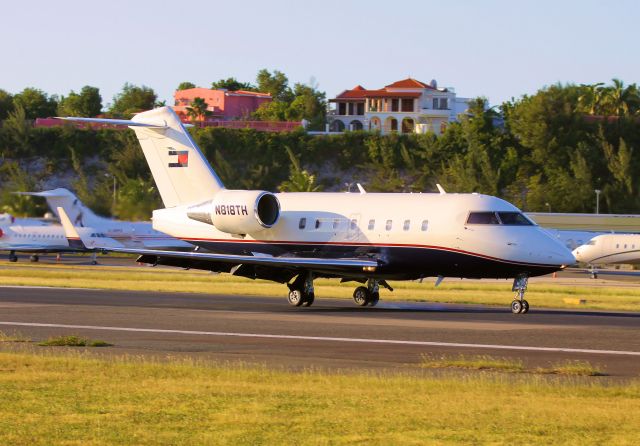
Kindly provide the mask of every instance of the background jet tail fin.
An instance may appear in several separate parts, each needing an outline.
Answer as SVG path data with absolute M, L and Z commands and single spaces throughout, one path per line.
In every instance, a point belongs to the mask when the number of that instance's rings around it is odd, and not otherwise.
M 92 210 L 81 202 L 74 193 L 64 188 L 58 188 L 56 189 L 38 192 L 15 192 L 15 194 L 22 195 L 27 195 L 41 197 L 45 198 L 48 206 L 55 215 L 60 219 L 61 217 L 57 208 L 63 208 L 74 226 L 85 227 L 83 226 L 98 227 L 104 225 L 111 221 L 110 219 L 96 215 Z
M 104 234 L 96 231 L 95 228 L 78 228 L 74 226 L 65 211 L 62 207 L 58 207 L 57 210 L 67 239 L 70 247 L 80 249 L 94 250 L 99 249 L 120 248 L 124 246 L 113 238 L 108 237 Z
M 216 192 L 224 188 L 222 183 L 174 111 L 169 107 L 162 107 L 134 115 L 133 120 L 114 120 L 90 118 L 64 118 L 70 120 L 85 122 L 110 123 L 116 125 L 126 125 L 133 129 L 138 139 L 157 186 L 165 207 L 172 207 L 180 205 L 199 203 L 211 199 Z
M 58 207 L 57 210 L 62 225 L 64 230 L 65 236 L 67 240 L 70 247 L 80 249 L 87 249 L 78 232 L 67 215 L 62 207 Z

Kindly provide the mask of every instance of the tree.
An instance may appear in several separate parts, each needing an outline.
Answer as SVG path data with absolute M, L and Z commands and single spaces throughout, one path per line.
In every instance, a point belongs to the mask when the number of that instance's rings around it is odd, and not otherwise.
M 31 138 L 32 126 L 27 120 L 25 110 L 21 104 L 17 104 L 12 112 L 10 112 L 6 120 L 4 121 L 3 128 L 7 133 L 12 144 L 13 150 L 6 154 L 8 155 L 28 155 L 31 147 Z
M 321 190 L 321 186 L 315 184 L 316 179 L 315 175 L 311 174 L 307 170 L 302 169 L 299 161 L 289 146 L 284 146 L 291 161 L 291 166 L 289 178 L 280 185 L 279 190 L 282 192 L 313 192 Z
M 157 96 L 153 89 L 145 86 L 136 86 L 129 83 L 125 83 L 121 92 L 113 97 L 113 103 L 109 110 L 114 116 L 124 116 L 146 110 L 152 109 L 157 99 Z
M 224 79 L 214 82 L 212 82 L 211 89 L 225 89 L 231 91 L 236 91 L 240 90 L 251 91 L 255 90 L 255 88 L 251 83 L 241 82 L 237 81 L 234 77 L 229 77 L 231 78 Z
M 56 114 L 58 102 L 56 96 L 49 96 L 41 90 L 28 87 L 13 97 L 14 107 L 19 105 L 24 109 L 25 113 L 26 119 L 34 119 L 55 116 Z
M 196 85 L 191 82 L 186 81 L 180 83 L 177 88 L 178 91 L 183 90 L 189 89 L 196 88 Z
M 193 99 L 190 107 L 187 107 L 187 113 L 193 122 L 199 120 L 201 121 L 205 119 L 203 118 L 211 113 L 207 109 L 207 104 L 203 98 L 197 97 Z
M 293 90 L 294 98 L 290 105 L 287 115 L 288 120 L 300 121 L 304 119 L 309 121 L 309 129 L 319 130 L 323 128 L 326 116 L 326 96 L 324 92 L 320 92 L 316 88 L 302 84 L 296 83 Z
M 97 87 L 85 86 L 81 90 L 79 94 L 72 90 L 67 97 L 62 97 L 58 109 L 58 115 L 65 116 L 94 117 L 100 114 L 102 109 L 102 98 Z
M 13 109 L 13 98 L 11 94 L 4 90 L 0 89 L 0 120 L 6 119 L 8 115 Z
M 33 174 L 21 168 L 17 161 L 4 161 L 3 159 L 0 163 L 0 177 L 3 181 L 0 182 L 1 188 L 0 198 L 2 205 L 0 208 L 0 212 L 6 212 L 19 217 L 24 217 L 36 215 L 43 215 L 46 210 L 46 206 L 40 201 L 34 200 L 32 196 L 18 195 L 11 193 L 18 191 L 31 191 L 39 189 Z
M 275 69 L 272 75 L 267 69 L 261 69 L 257 75 L 257 88 L 259 92 L 265 93 L 269 93 L 275 101 L 291 102 L 293 99 L 293 94 L 288 85 L 288 79 L 286 75 Z

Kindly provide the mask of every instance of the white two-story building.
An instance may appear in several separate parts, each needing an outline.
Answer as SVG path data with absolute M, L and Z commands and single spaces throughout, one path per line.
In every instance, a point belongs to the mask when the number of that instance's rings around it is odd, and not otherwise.
M 379 90 L 368 90 L 359 85 L 350 90 L 346 90 L 329 101 L 336 106 L 329 114 L 329 130 L 333 132 L 348 130 L 378 130 L 382 133 L 396 132 L 409 133 L 423 133 L 432 132 L 439 134 L 445 130 L 448 123 L 458 120 L 458 115 L 467 111 L 470 98 L 457 98 L 453 88 L 438 88 L 435 79 L 428 84 L 409 78 L 392 83 Z

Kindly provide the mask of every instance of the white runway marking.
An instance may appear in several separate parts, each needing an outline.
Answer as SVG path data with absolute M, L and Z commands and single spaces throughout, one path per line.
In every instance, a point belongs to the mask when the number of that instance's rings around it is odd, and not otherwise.
M 18 322 L 0 321 L 0 325 L 9 326 L 19 326 L 53 328 L 64 328 L 111 331 L 177 334 L 250 338 L 277 339 L 339 342 L 373 344 L 400 345 L 447 347 L 527 351 L 577 353 L 612 355 L 640 356 L 640 352 L 632 351 L 605 350 L 555 347 L 517 346 L 511 345 L 487 344 L 459 343 L 448 342 L 377 339 L 351 338 L 268 334 L 200 331 L 144 328 L 102 326 L 55 324 Z

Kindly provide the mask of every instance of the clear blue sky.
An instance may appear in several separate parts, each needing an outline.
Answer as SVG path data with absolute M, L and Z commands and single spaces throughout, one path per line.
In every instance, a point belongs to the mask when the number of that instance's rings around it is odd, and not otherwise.
M 312 2 L 274 0 L 208 1 L 44 1 L 9 1 L 2 5 L 0 88 L 15 93 L 30 85 L 52 94 L 64 94 L 88 84 L 99 87 L 106 105 L 126 82 L 153 87 L 161 98 L 170 100 L 177 84 L 186 80 L 208 87 L 212 81 L 232 76 L 242 81 L 254 81 L 259 68 L 280 69 L 294 82 L 314 82 L 331 97 L 358 84 L 374 89 L 408 76 L 427 82 L 435 78 L 441 86 L 454 86 L 459 96 L 487 96 L 493 105 L 557 82 L 592 83 L 618 77 L 627 83 L 640 82 L 640 4 L 637 0 L 527 1 L 376 1 L 320 0 Z

